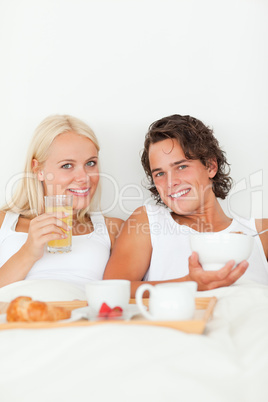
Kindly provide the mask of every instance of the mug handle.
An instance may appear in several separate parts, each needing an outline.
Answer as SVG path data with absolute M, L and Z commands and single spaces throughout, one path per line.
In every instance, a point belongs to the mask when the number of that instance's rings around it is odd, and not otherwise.
M 144 292 L 148 290 L 150 294 L 154 291 L 154 287 L 152 285 L 148 284 L 144 284 L 140 286 L 139 286 L 137 290 L 135 295 L 136 303 L 142 315 L 146 318 L 150 320 L 154 319 L 153 318 L 153 316 L 146 310 L 145 306 L 142 301 Z

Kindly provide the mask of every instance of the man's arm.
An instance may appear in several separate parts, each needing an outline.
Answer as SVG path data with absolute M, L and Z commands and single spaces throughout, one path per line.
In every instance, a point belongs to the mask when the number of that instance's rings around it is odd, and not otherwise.
M 103 279 L 127 279 L 131 281 L 141 281 L 149 267 L 151 258 L 152 250 L 151 240 L 148 219 L 146 211 L 144 207 L 140 207 L 134 211 L 134 212 L 123 225 L 123 227 L 116 241 L 109 260 L 106 267 Z

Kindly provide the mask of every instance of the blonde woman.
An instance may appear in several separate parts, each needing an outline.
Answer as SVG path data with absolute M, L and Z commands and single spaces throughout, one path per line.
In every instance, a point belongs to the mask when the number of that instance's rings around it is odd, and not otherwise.
M 96 205 L 100 196 L 99 179 L 99 146 L 96 136 L 89 126 L 77 118 L 66 115 L 52 115 L 43 120 L 36 130 L 28 151 L 24 172 L 24 176 L 12 199 L 0 212 L 0 287 L 26 279 L 52 279 L 70 282 L 79 286 L 90 280 L 102 279 L 103 273 L 116 237 L 119 231 L 122 221 L 116 218 L 106 218 L 100 212 L 96 213 Z M 73 245 L 71 253 L 61 253 L 54 254 L 48 253 L 45 246 L 48 241 L 59 239 L 65 236 L 62 229 L 69 231 L 68 227 L 58 216 L 44 213 L 44 195 L 71 194 L 73 198 Z

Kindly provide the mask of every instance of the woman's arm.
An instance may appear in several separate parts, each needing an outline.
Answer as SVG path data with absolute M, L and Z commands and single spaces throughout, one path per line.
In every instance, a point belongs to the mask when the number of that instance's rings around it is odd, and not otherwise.
M 59 219 L 54 215 L 43 214 L 29 221 L 29 227 L 27 239 L 23 245 L 0 269 L 0 288 L 11 283 L 25 279 L 26 276 L 36 261 L 43 257 L 44 247 L 49 240 L 56 240 L 66 236 L 61 229 L 62 228 L 67 231 L 69 230 L 67 224 L 60 219 Z M 0 210 L 0 217 L 1 227 L 5 214 Z

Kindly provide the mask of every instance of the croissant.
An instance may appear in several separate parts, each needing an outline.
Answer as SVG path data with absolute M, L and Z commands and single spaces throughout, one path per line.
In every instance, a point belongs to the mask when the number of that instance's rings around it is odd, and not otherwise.
M 10 302 L 6 314 L 6 318 L 8 322 L 21 321 L 25 322 L 44 321 L 56 321 L 70 318 L 71 314 L 71 311 L 66 309 L 63 307 L 53 306 L 41 301 L 33 301 L 31 297 L 19 296 Z

